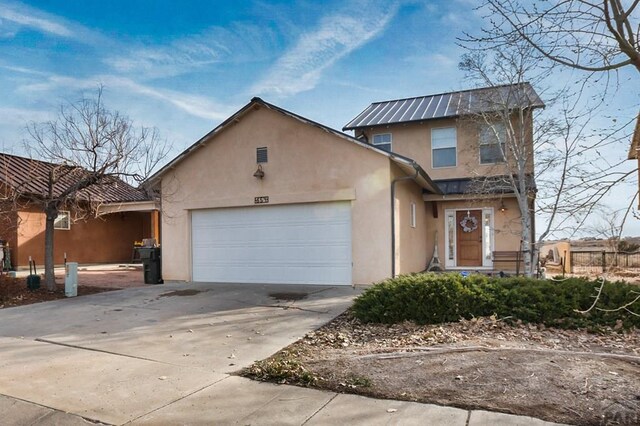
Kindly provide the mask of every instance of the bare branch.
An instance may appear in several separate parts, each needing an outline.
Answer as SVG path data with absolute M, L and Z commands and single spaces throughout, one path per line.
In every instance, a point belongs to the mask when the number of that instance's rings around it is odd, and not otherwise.
M 40 123 L 28 123 L 27 128 L 30 139 L 26 145 L 27 151 L 34 153 L 33 157 L 48 163 L 39 163 L 47 172 L 34 173 L 22 182 L 13 184 L 14 198 L 24 200 L 42 209 L 46 216 L 45 243 L 45 279 L 49 288 L 53 290 L 53 224 L 61 208 L 70 209 L 76 217 L 94 216 L 99 205 L 104 202 L 103 193 L 117 185 L 126 185 L 139 183 L 151 174 L 168 153 L 167 142 L 160 140 L 157 130 L 143 127 L 136 128 L 130 119 L 116 111 L 107 110 L 103 103 L 103 88 L 99 87 L 94 97 L 61 105 L 56 120 Z

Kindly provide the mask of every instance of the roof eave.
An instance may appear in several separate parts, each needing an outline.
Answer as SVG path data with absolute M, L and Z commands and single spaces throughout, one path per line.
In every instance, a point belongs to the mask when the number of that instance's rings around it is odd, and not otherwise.
M 239 110 L 203 136 L 182 152 L 175 158 L 143 182 L 143 186 L 153 186 L 162 175 L 170 169 L 175 167 L 194 151 L 198 149 L 206 143 L 206 141 L 216 134 L 218 134 L 231 125 L 235 124 L 238 120 L 254 107 L 262 99 L 258 98 L 253 98 L 252 100 Z
M 390 153 L 389 159 L 392 161 L 409 174 L 417 173 L 416 180 L 420 186 L 433 194 L 444 195 L 437 185 L 420 165 L 412 159 L 396 154 Z
M 409 164 L 413 163 L 421 170 L 420 175 L 424 175 L 424 179 L 425 185 L 430 188 L 438 188 L 432 182 L 426 173 L 414 160 L 383 150 L 344 133 L 276 106 L 265 101 L 258 97 L 254 97 L 250 102 L 226 120 L 189 147 L 174 159 L 145 181 L 143 185 L 149 187 L 154 186 L 164 173 L 175 167 L 188 156 L 206 143 L 208 139 L 221 132 L 229 126 L 236 123 L 239 119 L 258 105 L 272 110 L 293 118 L 299 121 L 316 127 L 324 131 L 361 147 L 375 152 L 393 159 L 394 158 Z

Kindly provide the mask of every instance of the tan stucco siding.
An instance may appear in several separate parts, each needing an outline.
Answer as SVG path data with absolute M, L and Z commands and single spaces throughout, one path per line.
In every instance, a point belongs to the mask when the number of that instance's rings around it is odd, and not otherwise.
M 54 264 L 63 264 L 65 252 L 69 261 L 84 263 L 103 263 L 126 262 L 131 261 L 134 242 L 150 236 L 145 225 L 145 217 L 150 213 L 136 212 L 128 212 L 105 215 L 97 218 L 82 219 L 72 222 L 69 230 L 54 230 Z M 30 255 L 37 264 L 44 264 L 44 246 L 45 214 L 35 209 L 27 211 L 19 211 L 18 218 L 17 244 L 14 248 L 14 266 L 27 266 Z
M 395 237 L 396 250 L 395 254 L 396 262 L 396 275 L 424 271 L 427 265 L 427 224 L 426 205 L 422 197 L 422 189 L 412 180 L 397 181 L 395 188 L 395 206 L 396 210 L 395 219 L 396 232 Z M 393 178 L 399 178 L 405 176 L 404 172 L 397 167 L 393 167 Z M 415 203 L 415 227 L 411 226 L 411 203 Z
M 365 134 L 369 141 L 373 141 L 373 135 L 388 133 L 392 134 L 392 151 L 413 159 L 420 164 L 433 180 L 506 174 L 508 169 L 504 164 L 481 164 L 479 146 L 479 123 L 466 119 L 440 119 L 414 123 L 406 123 L 365 129 Z M 432 129 L 452 127 L 456 128 L 457 145 L 456 149 L 457 163 L 456 167 L 446 167 L 434 168 L 432 162 L 431 135 Z M 532 125 L 527 124 L 524 134 L 532 150 Z M 533 156 L 529 155 L 528 170 L 533 171 Z M 524 123 L 532 123 L 530 115 L 526 119 Z M 518 120 L 514 118 L 513 124 L 517 129 Z
M 263 107 L 246 114 L 236 123 L 213 136 L 197 150 L 164 174 L 161 181 L 162 201 L 163 277 L 167 280 L 191 280 L 191 266 L 190 211 L 196 209 L 254 205 L 254 197 L 268 196 L 271 204 L 352 200 L 352 237 L 353 283 L 366 284 L 390 276 L 390 200 L 389 196 L 390 162 L 387 157 L 357 145 L 320 129 Z M 252 175 L 256 170 L 256 151 L 258 147 L 268 147 L 268 162 L 262 166 L 265 176 L 261 181 Z

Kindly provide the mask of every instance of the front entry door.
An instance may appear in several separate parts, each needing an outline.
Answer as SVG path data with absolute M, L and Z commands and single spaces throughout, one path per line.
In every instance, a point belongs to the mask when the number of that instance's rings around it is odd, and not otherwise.
M 457 261 L 457 266 L 482 266 L 482 246 L 482 210 L 472 210 L 468 211 L 456 211 L 456 229 Z

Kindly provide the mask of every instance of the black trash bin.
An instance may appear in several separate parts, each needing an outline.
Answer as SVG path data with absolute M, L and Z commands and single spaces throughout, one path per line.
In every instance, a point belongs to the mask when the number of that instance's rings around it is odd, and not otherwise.
M 144 282 L 146 284 L 161 284 L 163 281 L 161 275 L 161 249 L 158 247 L 140 247 L 138 250 L 143 266 Z

